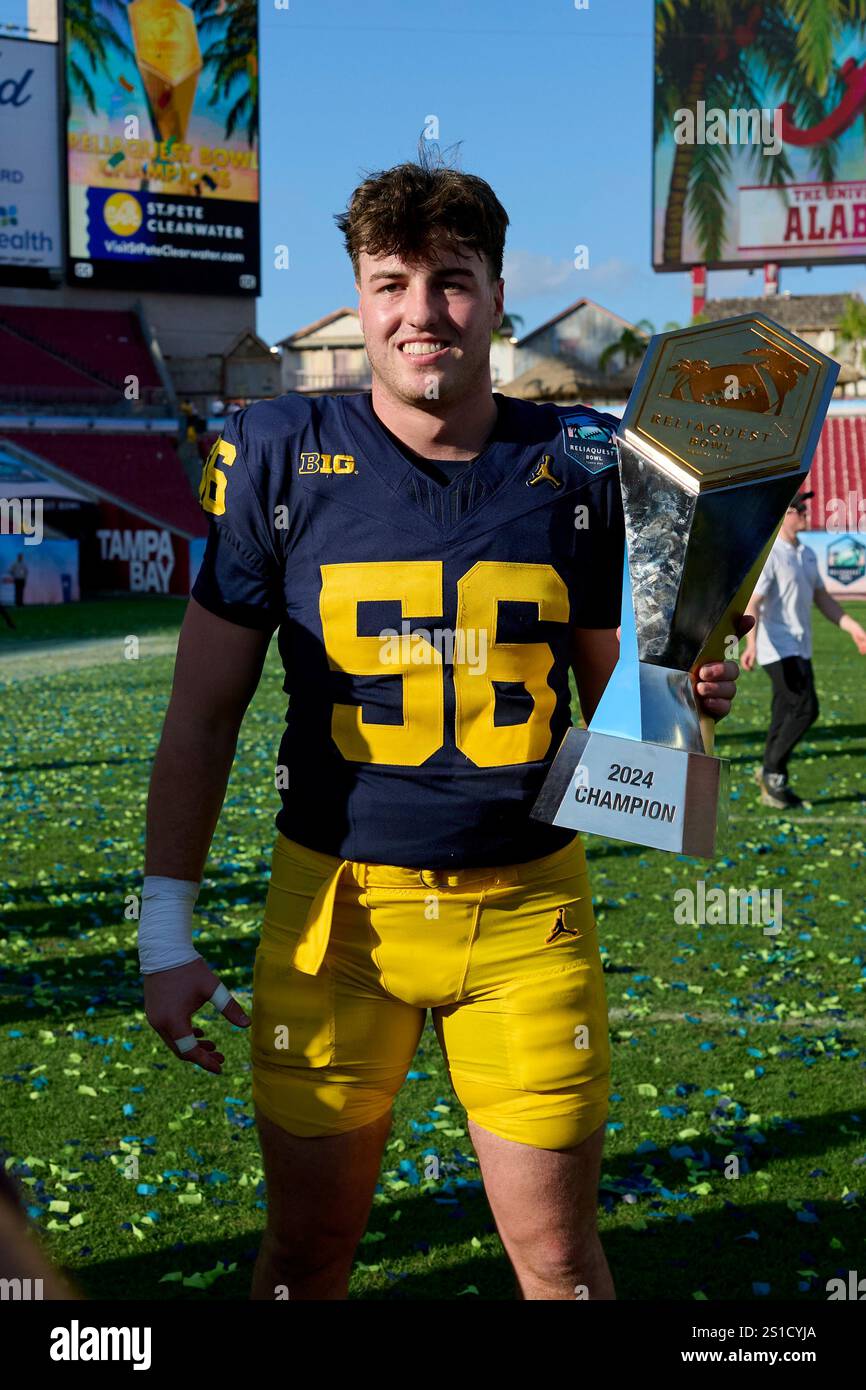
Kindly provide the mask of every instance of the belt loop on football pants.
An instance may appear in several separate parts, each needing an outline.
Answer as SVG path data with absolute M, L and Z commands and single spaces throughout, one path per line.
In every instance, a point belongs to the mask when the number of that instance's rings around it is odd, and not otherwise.
M 299 971 L 312 975 L 317 974 L 324 960 L 329 940 L 336 896 L 343 872 L 351 861 L 343 860 L 330 876 L 322 883 L 309 909 L 302 932 L 293 955 L 293 964 Z

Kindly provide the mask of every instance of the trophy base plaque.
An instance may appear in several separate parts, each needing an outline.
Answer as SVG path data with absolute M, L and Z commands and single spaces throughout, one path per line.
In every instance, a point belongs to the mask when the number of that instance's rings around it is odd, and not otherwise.
M 681 854 L 711 859 L 719 852 L 726 829 L 729 775 L 729 762 L 713 756 L 656 743 L 572 728 L 563 740 L 531 815 L 548 823 Z

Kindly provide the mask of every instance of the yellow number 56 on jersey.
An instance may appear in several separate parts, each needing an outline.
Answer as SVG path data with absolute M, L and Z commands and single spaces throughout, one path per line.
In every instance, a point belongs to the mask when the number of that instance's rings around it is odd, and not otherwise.
M 203 468 L 199 491 L 200 504 L 205 511 L 217 516 L 225 514 L 225 495 L 227 484 L 227 476 L 216 464 L 221 463 L 226 467 L 231 467 L 234 463 L 237 452 L 235 446 L 220 437 L 212 447 Z
M 548 643 L 498 641 L 499 604 L 505 600 L 535 604 L 539 620 L 568 623 L 569 603 L 566 584 L 549 564 L 477 562 L 457 583 L 457 630 L 464 633 L 473 629 L 486 635 L 487 662 L 484 672 L 472 671 L 465 662 L 454 661 L 456 746 L 478 767 L 493 767 L 542 760 L 549 749 L 555 695 L 547 680 L 555 659 Z M 358 603 L 365 601 L 400 601 L 402 618 L 425 617 L 443 613 L 443 564 L 436 561 L 390 561 L 323 565 L 320 609 L 325 647 L 331 669 L 359 676 L 401 675 L 403 688 L 403 721 L 401 725 L 365 724 L 361 706 L 335 704 L 331 735 L 345 758 L 355 761 L 419 767 L 444 744 L 444 673 L 441 652 L 428 642 L 429 660 L 383 662 L 380 636 L 357 636 Z M 496 682 L 521 682 L 534 702 L 530 716 L 522 724 L 494 725 Z

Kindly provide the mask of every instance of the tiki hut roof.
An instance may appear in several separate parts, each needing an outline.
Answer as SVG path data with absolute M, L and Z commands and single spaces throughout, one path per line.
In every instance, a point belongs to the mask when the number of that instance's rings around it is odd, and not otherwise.
M 554 357 L 544 357 L 512 381 L 496 388 L 502 394 L 532 401 L 578 402 L 587 403 L 590 398 L 609 400 L 615 398 L 627 399 L 634 383 L 634 372 L 630 375 L 604 373 Z
M 860 300 L 860 295 L 835 294 L 813 295 L 778 295 L 707 300 L 704 310 L 705 317 L 710 321 L 758 312 L 793 332 L 817 331 L 837 328 L 845 310 L 846 301 L 850 298 Z

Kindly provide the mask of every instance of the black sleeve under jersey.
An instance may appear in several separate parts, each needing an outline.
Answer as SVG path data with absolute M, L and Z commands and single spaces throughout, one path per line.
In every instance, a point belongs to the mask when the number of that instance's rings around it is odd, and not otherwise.
M 246 410 L 227 418 L 221 435 L 214 445 L 203 468 L 199 497 L 201 506 L 209 516 L 209 531 L 202 563 L 191 592 L 197 602 L 216 615 L 238 625 L 273 632 L 280 623 L 284 607 L 282 568 L 275 548 L 273 528 L 269 528 L 255 482 L 255 460 L 246 458 L 243 422 Z

